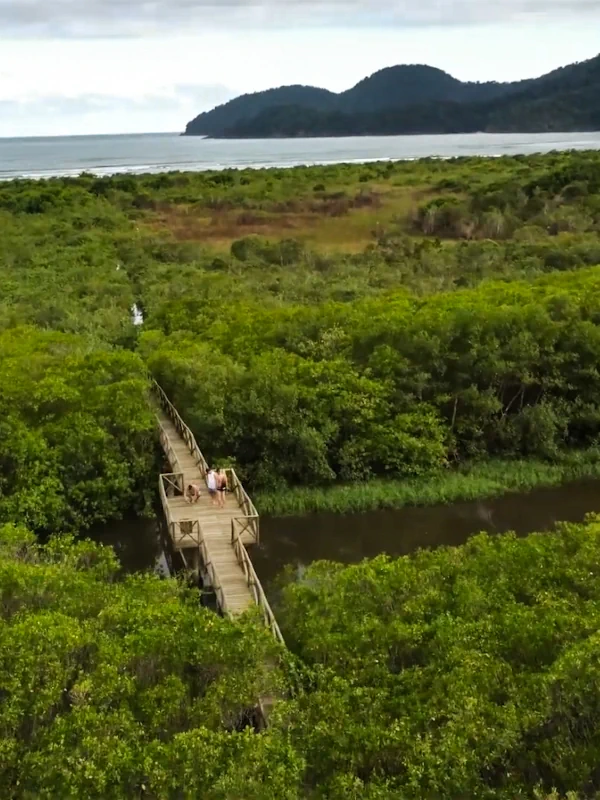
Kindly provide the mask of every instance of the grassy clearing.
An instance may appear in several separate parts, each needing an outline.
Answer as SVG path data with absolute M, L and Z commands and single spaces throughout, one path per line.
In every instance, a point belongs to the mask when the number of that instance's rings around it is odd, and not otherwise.
M 262 492 L 254 497 L 259 513 L 277 516 L 301 515 L 320 512 L 357 513 L 381 509 L 397 509 L 407 506 L 422 506 L 475 500 L 499 496 L 511 492 L 526 492 L 537 488 L 557 486 L 570 481 L 587 478 L 600 478 L 600 448 L 592 449 L 564 454 L 556 464 L 535 460 L 499 461 L 477 463 L 458 470 L 412 480 L 374 480 L 361 484 L 333 486 L 329 488 L 298 487 L 274 493 Z
M 178 241 L 194 241 L 221 251 L 228 250 L 232 242 L 251 234 L 257 234 L 275 240 L 293 237 L 328 252 L 358 253 L 373 241 L 374 233 L 393 228 L 409 229 L 411 215 L 423 197 L 431 197 L 431 188 L 375 186 L 357 183 L 346 191 L 326 196 L 319 192 L 284 202 L 241 202 L 221 208 L 212 208 L 201 203 L 176 205 L 162 204 L 154 210 L 146 212 L 144 223 L 150 230 L 168 232 Z

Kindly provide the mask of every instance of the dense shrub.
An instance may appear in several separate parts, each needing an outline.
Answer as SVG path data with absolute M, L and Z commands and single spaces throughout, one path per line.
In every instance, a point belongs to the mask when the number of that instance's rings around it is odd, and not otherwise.
M 260 696 L 278 689 L 278 649 L 267 631 L 251 621 L 235 624 L 199 606 L 199 595 L 179 582 L 144 574 L 117 581 L 119 566 L 113 551 L 59 536 L 42 548 L 24 529 L 0 525 L 0 696 L 0 780 L 5 798 L 99 799 L 202 797 L 216 800 L 236 796 L 258 800 L 296 799 L 301 762 L 287 746 L 284 737 L 268 734 L 258 737 L 246 726 Z M 268 658 L 272 669 L 264 670 Z
M 600 707 L 600 520 L 592 519 L 585 525 L 561 525 L 556 532 L 519 539 L 513 535 L 476 537 L 466 545 L 392 560 L 384 556 L 349 567 L 325 562 L 313 564 L 296 580 L 284 581 L 277 611 L 290 651 L 287 655 L 252 617 L 233 622 L 199 606 L 199 595 L 178 582 L 144 574 L 118 580 L 118 564 L 112 551 L 58 536 L 41 548 L 33 536 L 17 526 L 0 526 L 0 754 L 0 784 L 16 800 L 32 798 L 189 798 L 268 800 L 314 800 L 462 797 L 499 800 L 580 800 L 599 797 L 600 736 L 596 720 Z M 267 732 L 255 733 L 248 724 L 260 696 L 275 700 Z
M 119 517 L 132 508 L 142 511 L 151 499 L 149 478 L 154 466 L 154 422 L 148 403 L 147 379 L 140 359 L 131 353 L 90 347 L 84 338 L 26 328 L 17 328 L 0 334 L 0 522 L 13 521 L 26 524 L 36 530 L 79 530 L 96 522 Z
M 349 567 L 324 562 L 310 566 L 299 581 L 288 584 L 277 612 L 288 642 L 305 664 L 310 688 L 289 705 L 287 720 L 309 766 L 309 779 L 318 797 L 360 796 L 382 798 L 464 797 L 503 800 L 564 796 L 593 798 L 599 796 L 600 733 L 595 722 L 600 706 L 600 519 L 585 525 L 562 525 L 556 533 L 527 537 L 480 535 L 461 548 L 448 548 L 393 560 L 384 556 Z
M 564 448 L 595 445 L 600 432 L 600 375 L 595 366 L 600 360 L 600 268 L 589 268 L 576 273 L 542 278 L 532 283 L 490 284 L 420 300 L 401 294 L 344 304 L 269 309 L 247 304 L 230 305 L 226 319 L 210 320 L 202 314 L 185 322 L 195 333 L 165 335 L 146 332 L 141 339 L 142 354 L 215 457 L 234 457 L 255 486 L 272 487 L 281 481 L 311 484 L 333 479 L 362 480 L 371 475 L 412 476 L 439 469 L 447 460 L 494 456 L 555 458 Z

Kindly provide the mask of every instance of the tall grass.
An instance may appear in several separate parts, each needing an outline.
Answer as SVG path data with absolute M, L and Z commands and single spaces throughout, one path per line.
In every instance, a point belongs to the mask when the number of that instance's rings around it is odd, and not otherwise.
M 563 454 L 555 464 L 534 460 L 492 461 L 471 464 L 458 470 L 449 471 L 422 478 L 409 480 L 372 480 L 367 482 L 347 485 L 334 485 L 328 488 L 296 487 L 277 492 L 263 492 L 255 495 L 255 502 L 260 514 L 279 516 L 301 515 L 319 512 L 354 513 L 382 509 L 397 509 L 407 506 L 421 506 L 474 500 L 498 496 L 510 492 L 526 492 L 536 488 L 557 486 L 567 482 L 585 478 L 600 478 L 600 448 Z

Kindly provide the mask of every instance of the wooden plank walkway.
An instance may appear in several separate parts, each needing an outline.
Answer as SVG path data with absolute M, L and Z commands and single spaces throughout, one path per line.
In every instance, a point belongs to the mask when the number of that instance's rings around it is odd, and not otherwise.
M 213 567 L 223 592 L 221 603 L 226 611 L 233 615 L 241 613 L 253 605 L 254 599 L 231 542 L 232 522 L 243 514 L 233 494 L 226 493 L 225 509 L 219 509 L 212 505 L 206 487 L 205 478 L 186 444 L 167 415 L 162 411 L 159 415 L 159 422 L 162 432 L 169 442 L 171 456 L 169 460 L 174 473 L 183 473 L 183 487 L 193 482 L 202 486 L 200 500 L 194 504 L 187 503 L 183 496 L 167 497 L 171 520 L 177 523 L 184 521 L 198 521 L 201 536 L 206 551 L 203 560 L 207 558 Z M 191 529 L 187 534 L 188 526 L 175 526 L 176 533 L 172 538 L 175 550 L 197 549 L 200 544 Z M 171 463 L 172 453 L 176 458 L 176 463 Z M 248 543 L 254 540 L 246 533 Z
M 226 469 L 230 491 L 226 493 L 225 507 L 221 508 L 212 505 L 206 486 L 207 463 L 192 433 L 159 385 L 153 384 L 160 406 L 157 412 L 161 443 L 173 473 L 160 475 L 159 488 L 162 505 L 173 546 L 185 558 L 191 556 L 207 572 L 221 612 L 234 617 L 255 605 L 261 610 L 263 621 L 277 639 L 283 643 L 282 635 L 247 552 L 246 545 L 259 543 L 259 518 L 255 508 L 233 469 Z M 191 482 L 200 485 L 201 497 L 197 503 L 191 504 L 184 499 L 184 490 Z

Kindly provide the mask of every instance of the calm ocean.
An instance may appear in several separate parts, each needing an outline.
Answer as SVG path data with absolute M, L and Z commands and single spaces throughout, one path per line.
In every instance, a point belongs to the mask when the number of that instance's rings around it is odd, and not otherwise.
M 124 172 L 154 172 L 176 170 L 202 170 L 235 167 L 287 167 L 305 164 L 320 164 L 377 160 L 476 155 L 493 156 L 571 149 L 600 149 L 600 132 L 588 133 L 544 134 L 482 134 L 268 140 L 214 140 L 168 134 L 0 139 L 0 180 L 21 177 L 46 177 L 56 175 L 77 175 L 84 171 L 102 175 Z

